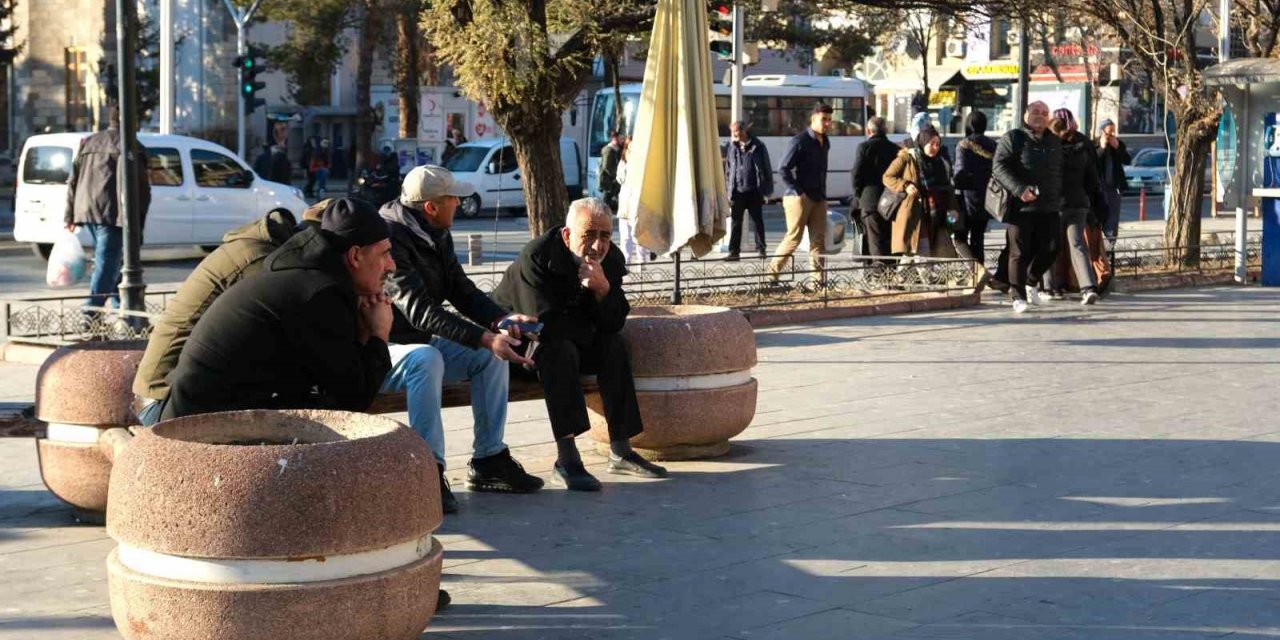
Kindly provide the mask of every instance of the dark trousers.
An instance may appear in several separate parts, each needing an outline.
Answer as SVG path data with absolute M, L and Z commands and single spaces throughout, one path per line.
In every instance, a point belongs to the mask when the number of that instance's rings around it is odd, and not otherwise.
M 982 199 L 983 194 L 979 192 L 964 192 L 960 198 L 961 212 L 965 220 L 965 228 L 961 231 L 953 234 L 957 245 L 967 245 L 973 259 L 985 264 L 985 236 L 991 217 L 984 211 Z
M 744 211 L 750 214 L 754 233 L 755 251 L 763 255 L 766 251 L 766 244 L 762 212 L 763 202 L 763 197 L 757 190 L 748 193 L 734 192 L 731 197 L 731 208 L 730 215 L 732 223 L 729 242 L 729 254 L 738 255 L 740 251 L 744 221 Z
M 607 421 L 610 441 L 627 440 L 642 432 L 643 428 L 633 379 L 630 355 L 625 341 L 620 334 L 596 334 L 590 344 L 579 344 L 569 340 L 541 341 L 533 357 L 544 391 L 546 405 L 555 439 L 568 438 L 587 432 L 590 428 L 585 399 L 580 380 L 581 374 L 595 374 Z
M 1008 281 L 1012 287 L 1012 293 L 1020 299 L 1026 299 L 1025 287 L 1028 282 L 1039 284 L 1043 275 L 1053 266 L 1060 244 L 1061 228 L 1058 214 L 1051 212 L 1019 212 L 1008 225 Z
M 875 256 L 889 256 L 891 247 L 891 223 L 885 220 L 877 212 L 865 213 L 861 215 L 863 223 L 868 255 Z

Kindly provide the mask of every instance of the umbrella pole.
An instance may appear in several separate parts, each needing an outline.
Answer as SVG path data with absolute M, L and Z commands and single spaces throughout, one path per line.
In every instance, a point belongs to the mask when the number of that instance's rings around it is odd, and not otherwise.
M 671 300 L 672 305 L 682 305 L 681 280 L 681 251 L 677 251 L 674 255 L 674 285 Z

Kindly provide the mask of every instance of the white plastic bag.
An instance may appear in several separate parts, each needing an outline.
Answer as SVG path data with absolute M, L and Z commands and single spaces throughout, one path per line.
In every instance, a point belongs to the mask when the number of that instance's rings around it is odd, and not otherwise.
M 75 233 L 66 230 L 54 244 L 49 257 L 46 274 L 46 282 L 48 286 L 56 288 L 63 288 L 72 286 L 80 282 L 84 277 L 86 270 L 86 256 L 79 239 Z

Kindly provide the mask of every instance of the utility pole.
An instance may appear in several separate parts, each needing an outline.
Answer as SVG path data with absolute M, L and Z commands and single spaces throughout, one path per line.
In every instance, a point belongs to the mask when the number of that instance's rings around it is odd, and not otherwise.
M 140 262 L 140 250 L 142 230 L 140 222 L 137 164 L 136 154 L 142 152 L 136 140 L 138 121 L 135 76 L 135 52 L 136 10 L 134 0 L 116 0 L 116 22 L 118 82 L 118 105 L 120 125 L 120 150 L 117 168 L 120 217 L 123 221 L 124 249 L 122 279 L 119 288 L 123 310 L 143 311 L 145 290 Z
M 744 53 L 745 27 L 745 12 L 743 6 L 736 2 L 733 6 L 732 21 L 733 25 L 732 46 L 733 55 L 732 66 L 731 105 L 731 122 L 741 121 L 743 117 L 743 95 L 742 83 L 745 52 Z
M 175 67 L 174 59 L 173 14 L 173 0 L 158 0 L 159 8 L 159 73 L 160 77 L 159 98 L 159 132 L 166 135 L 173 133 Z
M 230 0 L 222 0 L 232 17 L 237 30 L 237 56 L 243 56 L 247 53 L 246 30 L 246 25 L 261 4 L 261 0 L 255 0 L 247 10 L 242 12 L 234 6 Z M 244 92 L 237 86 L 237 154 L 247 161 L 245 143 L 246 121 Z
M 1018 112 L 1015 116 L 1015 126 L 1021 123 L 1023 115 L 1026 111 L 1029 101 L 1030 51 L 1028 40 L 1028 19 L 1024 16 L 1019 19 L 1018 29 L 1019 45 Z
M 1242 284 L 1247 281 L 1247 237 L 1248 225 L 1246 212 L 1242 205 L 1243 198 L 1237 196 L 1235 212 L 1235 268 L 1234 281 Z M 1230 58 L 1231 41 L 1230 32 L 1230 20 L 1232 0 L 1219 0 L 1219 36 L 1218 40 L 1219 54 L 1219 63 L 1226 63 Z M 1235 180 L 1238 184 L 1242 182 L 1242 177 L 1237 176 Z M 1245 118 L 1235 118 L 1236 121 L 1245 122 Z M 1239 186 L 1236 193 L 1240 193 L 1245 190 Z M 1223 153 L 1224 150 L 1218 149 L 1215 155 Z M 1234 149 L 1229 151 L 1235 153 Z

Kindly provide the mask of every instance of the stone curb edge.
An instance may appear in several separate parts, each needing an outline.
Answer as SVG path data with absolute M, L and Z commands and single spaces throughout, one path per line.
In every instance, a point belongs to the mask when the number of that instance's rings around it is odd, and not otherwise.
M 1118 277 L 1112 286 L 1112 291 L 1119 293 L 1135 293 L 1159 290 L 1181 288 L 1192 288 L 1206 286 L 1231 285 L 1235 283 L 1234 274 L 1230 272 L 1208 274 L 1194 273 L 1164 275 L 1160 276 L 1140 276 Z M 1260 277 L 1260 269 L 1250 269 L 1247 274 L 1247 279 L 1251 282 L 1256 282 Z
M 832 307 L 808 309 L 770 310 L 769 309 L 745 311 L 743 313 L 754 328 L 793 324 L 800 324 L 828 320 L 922 312 L 949 310 L 979 305 L 981 300 L 981 293 L 971 293 L 962 295 L 943 295 L 932 297 L 883 303 L 844 307 Z

